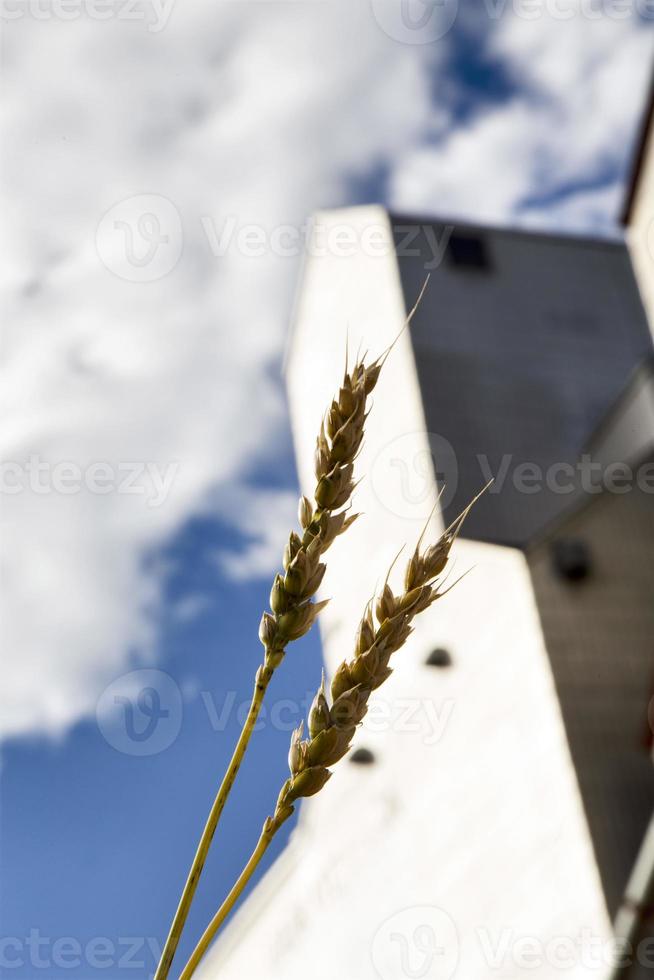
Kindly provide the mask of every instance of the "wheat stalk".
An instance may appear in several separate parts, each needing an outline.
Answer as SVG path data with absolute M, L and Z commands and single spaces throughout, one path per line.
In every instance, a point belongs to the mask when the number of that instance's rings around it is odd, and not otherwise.
M 316 602 L 313 598 L 322 581 L 326 567 L 321 558 L 336 538 L 351 526 L 359 515 L 347 513 L 354 486 L 354 463 L 363 439 L 368 400 L 376 385 L 389 349 L 369 365 L 359 358 L 350 372 L 346 363 L 342 384 L 322 422 L 316 444 L 315 465 L 316 484 L 312 501 L 303 495 L 299 504 L 300 533 L 291 532 L 283 557 L 283 572 L 275 576 L 270 595 L 270 611 L 263 614 L 259 629 L 259 637 L 264 647 L 264 659 L 256 674 L 254 691 L 249 711 L 233 755 L 210 812 L 155 974 L 155 980 L 166 980 L 174 957 L 217 825 L 238 772 L 273 674 L 284 658 L 288 644 L 306 634 L 328 600 Z
M 181 975 L 179 980 L 190 980 L 208 946 L 236 903 L 278 830 L 293 813 L 295 804 L 301 798 L 316 795 L 332 776 L 330 769 L 347 754 L 356 730 L 367 713 L 370 695 L 392 674 L 391 656 L 402 647 L 413 631 L 412 620 L 448 591 L 439 580 L 447 565 L 451 548 L 469 511 L 476 501 L 477 496 L 444 532 L 436 543 L 421 551 L 423 532 L 406 567 L 402 592 L 395 596 L 388 582 L 390 570 L 379 597 L 367 605 L 358 628 L 352 659 L 343 661 L 336 671 L 331 683 L 331 705 L 327 695 L 324 677 L 308 714 L 308 738 L 304 739 L 304 722 L 293 732 L 289 755 L 290 778 L 283 784 L 273 815 L 265 820 L 257 846 L 237 882 L 205 931 Z
M 397 340 L 414 316 L 428 283 L 428 276 L 395 341 L 375 360 L 366 366 L 365 357 L 358 357 L 352 371 L 348 370 L 347 350 L 343 382 L 322 422 L 316 443 L 315 466 L 316 484 L 312 502 L 304 495 L 299 503 L 299 520 L 301 533 L 291 532 L 283 557 L 283 572 L 276 576 L 270 593 L 270 612 L 264 612 L 259 628 L 259 637 L 264 647 L 264 659 L 256 674 L 254 690 L 249 710 L 235 749 L 209 814 L 153 979 L 166 980 L 187 918 L 216 828 L 239 770 L 274 672 L 283 660 L 288 644 L 306 634 L 327 601 L 315 602 L 313 598 L 322 581 L 326 566 L 320 559 L 336 538 L 354 522 L 358 515 L 347 513 L 354 487 L 354 464 L 363 439 L 368 400 L 376 385 L 384 363 Z

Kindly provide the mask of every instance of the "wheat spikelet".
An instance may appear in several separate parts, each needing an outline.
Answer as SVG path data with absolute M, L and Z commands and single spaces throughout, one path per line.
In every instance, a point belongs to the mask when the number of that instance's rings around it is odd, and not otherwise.
M 354 487 L 354 463 L 362 443 L 367 415 L 367 401 L 376 386 L 384 363 L 402 333 L 409 325 L 421 301 L 429 280 L 427 276 L 416 301 L 397 336 L 386 350 L 370 364 L 365 364 L 365 356 L 357 359 L 352 371 L 348 371 L 347 356 L 342 384 L 323 420 L 317 437 L 314 464 L 316 483 L 312 502 L 305 495 L 300 498 L 298 517 L 302 534 L 291 532 L 283 557 L 284 574 L 276 575 L 270 594 L 270 612 L 264 612 L 259 626 L 259 637 L 265 649 L 265 658 L 256 679 L 265 683 L 283 658 L 287 644 L 308 632 L 320 611 L 329 601 L 316 602 L 312 600 L 322 581 L 326 567 L 320 560 L 337 536 L 343 533 L 360 515 L 347 512 Z
M 358 726 L 366 715 L 370 696 L 392 673 L 390 662 L 392 654 L 401 648 L 413 631 L 412 620 L 445 594 L 439 579 L 447 565 L 451 548 L 474 501 L 463 512 L 444 532 L 434 545 L 421 550 L 422 535 L 406 567 L 402 593 L 394 595 L 387 578 L 379 597 L 367 605 L 357 631 L 353 657 L 341 663 L 334 675 L 331 685 L 331 705 L 327 695 L 324 677 L 308 714 L 308 738 L 304 740 L 304 722 L 293 732 L 289 756 L 290 777 L 282 787 L 273 817 L 268 819 L 270 829 L 280 826 L 293 812 L 295 802 L 300 798 L 312 796 L 320 791 L 332 775 L 330 768 L 346 755 Z
M 357 518 L 358 514 L 349 514 L 347 509 L 355 484 L 353 476 L 355 460 L 363 439 L 368 397 L 375 388 L 383 363 L 384 354 L 368 366 L 358 359 L 351 372 L 346 367 L 341 387 L 322 422 L 316 444 L 315 459 L 316 484 L 312 501 L 303 495 L 299 504 L 299 520 L 301 533 L 291 532 L 283 557 L 283 573 L 276 575 L 270 594 L 270 612 L 264 612 L 258 633 L 265 649 L 265 660 L 261 670 L 269 671 L 277 667 L 283 658 L 287 644 L 308 632 L 320 611 L 329 601 L 315 602 L 313 598 L 322 581 L 326 567 L 321 558 L 338 535 L 342 534 Z

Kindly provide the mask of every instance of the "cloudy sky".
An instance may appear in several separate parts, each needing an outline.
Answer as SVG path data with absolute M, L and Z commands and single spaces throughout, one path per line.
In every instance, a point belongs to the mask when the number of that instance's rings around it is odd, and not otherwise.
M 316 208 L 379 200 L 404 212 L 613 235 L 631 149 L 649 80 L 653 22 L 625 2 L 487 0 L 460 10 L 453 0 L 435 6 L 392 0 L 154 0 L 136 4 L 123 0 L 5 0 L 3 42 L 3 213 L 0 275 L 6 308 L 2 368 L 3 683 L 0 690 L 0 734 L 3 739 L 3 936 L 22 937 L 5 956 L 15 977 L 93 976 L 88 957 L 75 967 L 52 952 L 56 938 L 109 938 L 115 948 L 103 976 L 117 976 L 121 937 L 142 937 L 131 976 L 144 977 L 154 968 L 146 940 L 161 941 L 201 819 L 237 728 L 238 705 L 246 699 L 259 652 L 255 628 L 283 539 L 294 518 L 296 485 L 280 368 L 307 217 Z M 236 871 L 283 772 L 290 720 L 267 723 L 225 827 L 227 847 L 197 905 L 196 928 L 209 916 L 229 874 Z M 154 746 L 123 740 L 111 708 L 145 684 L 173 707 L 164 742 Z M 275 697 L 293 697 L 314 687 L 320 652 L 314 637 L 287 664 Z M 48 938 L 36 967 L 30 929 Z

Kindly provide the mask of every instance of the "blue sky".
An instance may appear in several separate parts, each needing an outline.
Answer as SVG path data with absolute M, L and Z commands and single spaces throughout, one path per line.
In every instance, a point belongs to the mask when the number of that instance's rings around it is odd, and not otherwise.
M 238 734 L 237 709 L 248 700 L 260 653 L 255 624 L 268 596 L 264 583 L 233 584 L 212 563 L 211 551 L 234 536 L 218 522 L 207 518 L 190 522 L 165 551 L 173 564 L 165 592 L 167 605 L 188 594 L 207 596 L 206 604 L 188 624 L 164 620 L 156 662 L 185 692 L 181 731 L 171 746 L 153 755 L 138 758 L 120 750 L 130 743 L 119 735 L 118 748 L 106 741 L 94 720 L 79 722 L 59 744 L 17 739 L 4 753 L 2 880 L 3 884 L 2 935 L 27 939 L 32 929 L 51 941 L 38 949 L 25 943 L 20 951 L 25 967 L 5 971 L 8 977 L 124 975 L 118 960 L 131 958 L 128 937 L 141 937 L 128 976 L 147 976 L 156 966 L 147 940 L 162 938 L 217 785 Z M 319 642 L 315 636 L 298 644 L 271 686 L 269 708 L 279 708 L 279 721 L 264 718 L 227 811 L 190 920 L 189 939 L 204 927 L 231 881 L 237 876 L 286 775 L 289 728 L 298 722 L 305 707 L 299 703 L 320 676 Z M 84 946 L 98 937 L 107 937 L 113 945 L 108 970 L 92 970 L 93 961 L 82 952 L 78 969 L 66 966 L 53 942 L 68 935 Z M 20 954 L 14 945 L 5 952 L 9 962 Z M 277 842 L 268 860 L 284 845 L 285 833 Z M 136 728 L 142 730 L 147 720 L 137 712 Z
M 615 17 L 529 20 L 501 7 L 460 8 L 450 29 L 434 40 L 398 37 L 394 6 L 333 3 L 173 5 L 161 29 L 152 30 L 146 3 L 141 20 L 14 20 L 5 31 L 7 175 L 3 273 L 9 311 L 3 384 L 7 399 L 4 461 L 73 462 L 84 473 L 92 463 L 172 465 L 172 483 L 157 501 L 145 476 L 144 494 L 39 492 L 29 488 L 3 499 L 5 681 L 3 685 L 2 936 L 10 938 L 3 975 L 24 978 L 149 976 L 155 964 L 148 940 L 162 941 L 212 796 L 239 729 L 235 708 L 248 698 L 260 651 L 256 633 L 272 574 L 295 511 L 296 481 L 280 366 L 300 255 L 247 256 L 235 246 L 215 255 L 206 231 L 254 223 L 268 233 L 280 224 L 300 226 L 313 208 L 376 200 L 403 211 L 607 233 L 614 230 L 627 162 L 646 89 L 652 47 L 650 24 Z M 320 674 L 319 640 L 314 634 L 292 649 L 269 694 L 284 723 L 269 721 L 255 739 L 203 879 L 182 953 L 208 920 L 247 854 L 285 776 L 289 731 Z M 176 253 L 150 280 L 119 262 L 97 232 L 105 214 L 134 216 L 123 204 L 148 194 L 165 203 L 158 216 Z M 171 744 L 152 754 L 133 755 L 137 742 L 126 740 L 124 704 L 109 719 L 95 710 L 120 690 L 129 698 L 132 670 L 165 671 L 151 676 L 174 729 Z M 82 946 L 106 936 L 103 970 L 63 940 Z M 215 724 L 226 703 L 226 723 Z

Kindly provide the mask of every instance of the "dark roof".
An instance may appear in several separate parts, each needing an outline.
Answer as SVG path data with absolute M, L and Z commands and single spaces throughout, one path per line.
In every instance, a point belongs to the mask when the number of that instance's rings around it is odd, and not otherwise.
M 443 507 L 446 521 L 452 520 L 493 474 L 497 481 L 472 511 L 464 527 L 465 537 L 524 548 L 570 507 L 574 498 L 545 485 L 532 494 L 514 482 L 530 463 L 546 474 L 561 464 L 574 467 L 593 432 L 623 390 L 636 366 L 652 352 L 652 341 L 625 243 L 457 224 L 447 239 L 451 223 L 390 216 L 406 307 L 411 308 L 430 270 L 430 284 L 412 323 L 411 334 L 427 429 L 439 485 L 444 486 Z M 434 263 L 436 242 L 445 247 Z M 421 461 L 407 460 L 409 469 Z M 414 231 L 409 242 L 406 229 Z
M 593 455 L 606 435 L 610 434 L 612 429 L 620 419 L 628 410 L 630 404 L 639 388 L 648 385 L 651 392 L 654 382 L 654 353 L 650 352 L 636 366 L 621 393 L 611 406 L 599 424 L 589 440 L 585 450 Z M 629 451 L 631 447 L 625 446 L 625 450 Z M 651 438 L 654 442 L 654 432 Z
M 618 461 L 601 459 L 601 454 L 598 450 L 605 435 L 610 434 L 612 429 L 629 409 L 632 400 L 638 388 L 645 384 L 654 385 L 654 355 L 650 353 L 636 366 L 619 396 L 610 407 L 584 447 L 584 452 L 603 464 Z M 577 497 L 560 515 L 529 543 L 529 550 L 536 548 L 545 541 L 554 539 L 563 531 L 573 515 L 584 509 L 594 505 L 605 493 L 595 495 L 587 495 L 581 498 Z M 654 452 L 651 444 L 643 447 L 634 456 L 631 445 L 622 443 L 620 462 L 626 462 L 635 472 L 642 464 L 654 461 Z M 650 441 L 654 442 L 654 432 Z

